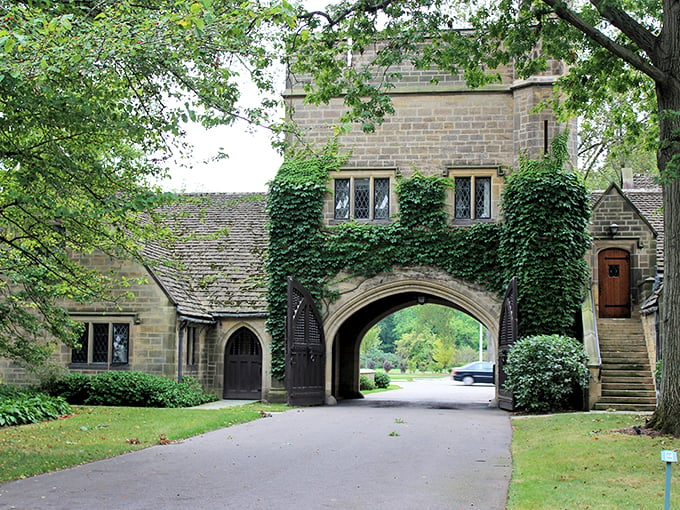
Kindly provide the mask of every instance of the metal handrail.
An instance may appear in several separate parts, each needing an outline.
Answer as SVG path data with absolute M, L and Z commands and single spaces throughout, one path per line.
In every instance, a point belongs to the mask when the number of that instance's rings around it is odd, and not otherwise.
M 600 350 L 597 323 L 597 316 L 594 303 L 593 294 L 593 288 L 594 284 L 591 280 L 587 294 L 582 307 L 582 316 L 584 340 L 584 346 L 589 357 L 588 367 L 601 367 L 602 364 Z

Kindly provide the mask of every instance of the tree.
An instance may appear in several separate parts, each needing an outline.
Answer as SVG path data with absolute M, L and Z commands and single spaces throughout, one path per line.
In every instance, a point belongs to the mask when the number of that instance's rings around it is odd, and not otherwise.
M 374 353 L 381 351 L 381 344 L 380 335 L 381 329 L 378 324 L 370 329 L 364 336 L 361 343 L 360 349 L 360 353 L 362 357 L 367 360 Z
M 327 8 L 326 12 L 309 12 L 301 14 L 296 36 L 289 41 L 289 53 L 297 59 L 290 64 L 293 72 L 311 74 L 307 100 L 320 103 L 342 96 L 348 110 L 342 122 L 359 122 L 365 131 L 371 131 L 378 122 L 393 111 L 388 95 L 390 85 L 399 79 L 399 74 L 390 72 L 391 65 L 408 60 L 420 68 L 435 66 L 463 75 L 470 86 L 481 86 L 499 79 L 494 69 L 513 61 L 518 77 L 528 77 L 546 69 L 550 57 L 569 65 L 569 73 L 561 82 L 559 111 L 591 114 L 603 105 L 613 92 L 654 90 L 653 98 L 629 98 L 638 102 L 637 111 L 648 114 L 658 125 L 657 165 L 664 189 L 665 245 L 664 303 L 662 312 L 664 365 L 661 398 L 650 425 L 664 432 L 680 435 L 680 303 L 680 169 L 680 3 L 676 0 L 625 2 L 621 0 L 593 0 L 567 3 L 560 0 L 503 0 L 494 5 L 474 0 L 460 2 L 412 0 L 362 0 L 355 2 L 343 1 Z M 347 66 L 345 56 L 348 51 L 362 53 L 380 43 L 369 66 Z M 470 27 L 469 31 L 453 28 Z M 625 117 L 616 120 L 629 123 Z
M 71 345 L 78 339 L 78 330 L 60 304 L 66 299 L 82 302 L 113 298 L 112 289 L 131 285 L 114 274 L 96 274 L 78 261 L 98 249 L 113 256 L 143 260 L 143 245 L 168 237 L 156 210 L 174 198 L 152 184 L 164 175 L 167 161 L 191 155 L 183 137 L 186 122 L 196 121 L 209 128 L 241 117 L 257 123 L 268 123 L 264 110 L 275 102 L 265 96 L 254 109 L 239 107 L 239 73 L 249 76 L 265 94 L 275 92 L 276 76 L 268 70 L 279 48 L 280 31 L 295 24 L 294 10 L 285 2 L 232 2 L 228 0 L 102 0 L 21 0 L 0 2 L 0 275 L 0 356 L 28 363 L 38 363 L 49 357 L 51 347 L 37 340 L 47 333 Z

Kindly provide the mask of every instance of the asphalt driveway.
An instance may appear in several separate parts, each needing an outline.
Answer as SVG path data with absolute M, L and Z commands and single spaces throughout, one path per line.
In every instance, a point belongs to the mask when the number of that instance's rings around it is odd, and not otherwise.
M 344 402 L 336 406 L 297 409 L 248 423 L 212 432 L 174 444 L 158 446 L 90 464 L 0 485 L 0 509 L 35 509 L 358 509 L 384 507 L 392 509 L 447 510 L 475 508 L 487 510 L 504 510 L 511 471 L 509 415 L 488 405 L 488 397 L 494 387 L 463 387 L 442 380 L 404 384 L 404 390 L 371 395 L 362 401 Z

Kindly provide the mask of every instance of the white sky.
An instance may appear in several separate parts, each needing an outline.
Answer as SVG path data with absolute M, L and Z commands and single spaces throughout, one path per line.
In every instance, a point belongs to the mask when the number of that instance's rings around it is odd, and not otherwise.
M 232 126 L 215 128 L 208 131 L 196 125 L 189 130 L 188 140 L 194 147 L 194 156 L 188 169 L 175 164 L 170 166 L 170 177 L 160 183 L 164 189 L 172 191 L 189 192 L 255 192 L 266 191 L 268 182 L 273 179 L 282 162 L 282 158 L 271 146 L 270 133 L 264 129 L 258 129 L 254 134 L 250 132 L 245 122 L 238 122 Z M 322 9 L 331 0 L 303 0 L 304 5 L 310 10 Z M 252 99 L 256 93 L 255 86 L 243 90 L 243 102 L 252 104 Z M 230 158 L 210 161 L 222 149 Z M 281 92 L 284 88 L 284 76 L 281 80 Z
M 243 121 L 228 127 L 219 127 L 207 130 L 195 125 L 188 133 L 188 139 L 194 146 L 194 156 L 187 168 L 176 166 L 170 166 L 170 178 L 160 182 L 164 189 L 173 191 L 190 192 L 253 192 L 266 191 L 267 182 L 272 180 L 283 160 L 271 146 L 269 132 L 261 128 L 252 134 Z M 228 154 L 228 158 L 217 160 L 210 160 L 222 150 Z

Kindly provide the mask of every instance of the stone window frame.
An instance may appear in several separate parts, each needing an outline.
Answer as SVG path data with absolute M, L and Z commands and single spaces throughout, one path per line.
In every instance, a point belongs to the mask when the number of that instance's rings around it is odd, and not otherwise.
M 90 367 L 94 368 L 111 367 L 126 367 L 130 365 L 131 352 L 133 341 L 133 326 L 137 321 L 136 317 L 126 316 L 97 316 L 72 316 L 74 321 L 86 324 L 87 344 L 87 361 L 73 361 L 73 356 L 76 351 L 75 349 L 70 349 L 71 359 L 70 366 L 75 367 Z M 94 325 L 108 324 L 108 334 L 107 357 L 106 361 L 94 361 Z M 118 362 L 114 360 L 113 349 L 114 351 L 114 326 L 122 325 L 127 326 L 127 349 L 125 361 Z
M 450 205 L 448 208 L 454 225 L 465 225 L 474 223 L 489 222 L 496 222 L 498 219 L 498 208 L 497 203 L 499 199 L 499 190 L 502 183 L 501 180 L 504 175 L 503 169 L 499 166 L 467 166 L 463 167 L 447 167 L 445 175 L 453 181 L 453 187 L 449 194 L 450 198 Z M 469 202 L 470 214 L 468 218 L 456 218 L 456 178 L 462 178 L 469 179 L 470 185 L 470 204 Z M 476 210 L 475 206 L 476 184 L 478 179 L 489 179 L 489 216 L 480 216 Z
M 396 203 L 395 192 L 395 187 L 396 169 L 380 169 L 365 168 L 349 170 L 342 169 L 332 175 L 331 190 L 329 204 L 330 211 L 329 224 L 339 224 L 354 221 L 361 223 L 387 223 L 391 222 L 394 212 L 394 204 Z M 369 213 L 367 218 L 356 218 L 355 214 L 356 208 L 355 200 L 356 196 L 356 180 L 367 179 L 369 183 Z M 349 210 L 348 217 L 344 218 L 340 218 L 336 217 L 336 197 L 337 181 L 349 180 Z M 376 211 L 375 196 L 376 191 L 375 184 L 378 179 L 388 179 L 387 201 L 387 216 L 384 218 L 375 218 Z

